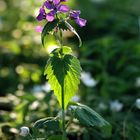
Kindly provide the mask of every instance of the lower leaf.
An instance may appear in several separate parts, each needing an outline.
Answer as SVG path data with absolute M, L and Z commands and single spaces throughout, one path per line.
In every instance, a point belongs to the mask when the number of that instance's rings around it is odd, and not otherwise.
M 100 115 L 89 107 L 85 105 L 78 103 L 74 103 L 70 104 L 70 109 L 71 109 L 73 113 L 75 118 L 78 120 L 79 120 L 79 122 L 85 126 L 90 127 L 95 127 L 93 126 L 101 127 L 107 125 L 109 125 L 109 123 L 103 119 Z

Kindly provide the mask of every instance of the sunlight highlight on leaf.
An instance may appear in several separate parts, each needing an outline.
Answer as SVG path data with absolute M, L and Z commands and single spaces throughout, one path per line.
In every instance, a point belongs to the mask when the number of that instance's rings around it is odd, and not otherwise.
M 62 86 L 64 90 L 64 94 L 65 110 L 67 106 L 67 105 L 71 99 L 77 91 L 78 89 L 78 85 L 80 82 L 80 75 L 81 69 L 80 64 L 77 58 L 71 55 L 71 49 L 67 47 L 64 47 L 63 50 L 59 49 L 61 48 L 56 49 L 51 53 L 51 57 L 48 61 L 47 65 L 45 69 L 44 75 L 48 75 L 45 77 L 48 79 L 48 83 L 51 85 L 51 89 L 54 90 L 54 94 L 56 95 L 59 102 L 62 107 L 61 98 L 62 100 L 61 92 L 62 94 Z M 63 53 L 61 53 L 59 52 L 63 51 Z

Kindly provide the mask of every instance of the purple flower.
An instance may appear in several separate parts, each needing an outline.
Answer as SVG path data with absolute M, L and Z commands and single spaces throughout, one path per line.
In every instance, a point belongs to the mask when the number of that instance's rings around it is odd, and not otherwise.
M 36 26 L 35 31 L 41 33 L 43 29 L 43 27 L 41 26 Z
M 40 7 L 39 15 L 37 16 L 37 20 L 40 21 L 44 19 L 46 19 L 49 21 L 47 22 L 52 22 L 55 18 L 55 14 L 56 16 L 57 12 L 60 12 L 65 13 L 69 11 L 70 9 L 69 7 L 63 4 L 61 4 L 61 2 L 65 2 L 68 0 L 46 0 L 43 5 L 41 9 Z M 49 11 L 47 14 L 44 8 L 48 9 Z
M 46 13 L 44 7 L 41 7 L 39 11 L 39 15 L 37 16 L 37 20 L 40 21 L 44 19 L 45 19 Z
M 70 18 L 74 20 L 75 20 L 76 23 L 81 27 L 85 26 L 87 21 L 86 20 L 79 17 L 79 16 L 81 12 L 78 10 L 74 10 L 70 12 Z

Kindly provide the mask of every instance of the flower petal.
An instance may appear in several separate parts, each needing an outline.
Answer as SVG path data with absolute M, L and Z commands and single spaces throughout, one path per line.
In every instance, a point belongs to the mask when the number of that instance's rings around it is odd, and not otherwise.
M 40 13 L 44 14 L 45 12 L 45 11 L 44 7 L 41 7 L 39 11 Z
M 45 13 L 46 15 L 44 7 L 41 7 L 39 11 L 39 13 L 37 17 L 38 22 L 39 21 L 43 20 Z
M 71 9 L 66 5 L 59 5 L 58 9 L 57 10 L 61 12 L 65 12 L 64 13 L 69 11 Z
M 78 25 L 80 25 L 80 27 L 81 27 L 85 26 L 87 21 L 86 20 L 81 18 L 78 18 L 75 20 Z
M 79 16 L 81 12 L 78 10 L 74 10 L 70 12 L 70 17 L 74 19 L 80 18 L 79 17 Z
M 35 31 L 41 33 L 43 29 L 43 27 L 41 26 L 36 26 Z
M 48 22 L 52 22 L 53 21 L 55 17 L 54 17 L 56 13 L 55 11 L 52 11 L 46 15 L 46 20 L 47 18 Z
M 38 13 L 40 14 L 35 18 L 39 21 L 43 20 L 44 16 L 42 13 Z
M 60 0 L 53 0 L 53 2 L 56 6 L 57 5 L 60 3 Z
M 60 2 L 65 2 L 69 0 L 67 0 L 60 0 Z
M 45 7 L 50 10 L 53 9 L 54 9 L 54 8 L 53 4 L 48 1 L 45 1 L 44 4 Z

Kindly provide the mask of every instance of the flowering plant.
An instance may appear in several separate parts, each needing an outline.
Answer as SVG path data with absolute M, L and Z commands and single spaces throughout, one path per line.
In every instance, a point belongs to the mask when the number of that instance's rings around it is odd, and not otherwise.
M 66 2 L 68 0 L 46 0 L 43 5 L 40 9 L 39 14 L 37 17 L 38 22 L 39 21 L 43 21 L 41 20 L 45 19 L 49 22 L 51 22 L 55 20 L 55 19 L 59 19 L 62 18 L 58 16 L 63 13 L 67 14 L 67 18 L 65 18 L 65 20 L 72 19 L 76 21 L 76 23 L 82 27 L 86 25 L 86 20 L 79 17 L 80 13 L 80 11 L 78 10 L 70 10 L 70 8 L 66 5 L 62 4 L 62 2 Z
M 73 102 L 72 99 L 76 92 L 77 92 L 80 81 L 80 76 L 82 69 L 79 61 L 73 54 L 71 48 L 64 45 L 63 42 L 63 30 L 69 30 L 76 34 L 79 39 L 80 45 L 81 47 L 81 41 L 80 37 L 76 31 L 69 22 L 69 20 L 73 20 L 81 27 L 85 26 L 87 21 L 79 17 L 81 12 L 78 10 L 71 10 L 66 4 L 62 4 L 68 0 L 46 0 L 41 7 L 38 14 L 37 19 L 39 21 L 46 20 L 47 24 L 43 27 L 38 27 L 36 31 L 41 32 L 42 44 L 45 45 L 45 36 L 48 34 L 53 34 L 58 42 L 59 47 L 51 52 L 50 57 L 47 63 L 44 74 L 46 77 L 54 93 L 57 98 L 62 110 L 58 114 L 58 116 L 54 117 L 44 118 L 37 121 L 34 125 L 33 130 L 36 134 L 40 129 L 44 128 L 46 133 L 45 139 L 51 140 L 55 139 L 56 140 L 68 140 L 66 132 L 68 127 L 70 123 L 75 117 L 79 122 L 79 123 L 86 127 L 103 126 L 109 124 L 101 116 L 89 107 L 84 105 L 77 102 Z M 71 115 L 70 119 L 66 120 L 67 113 Z M 33 137 L 38 138 L 35 134 Z

